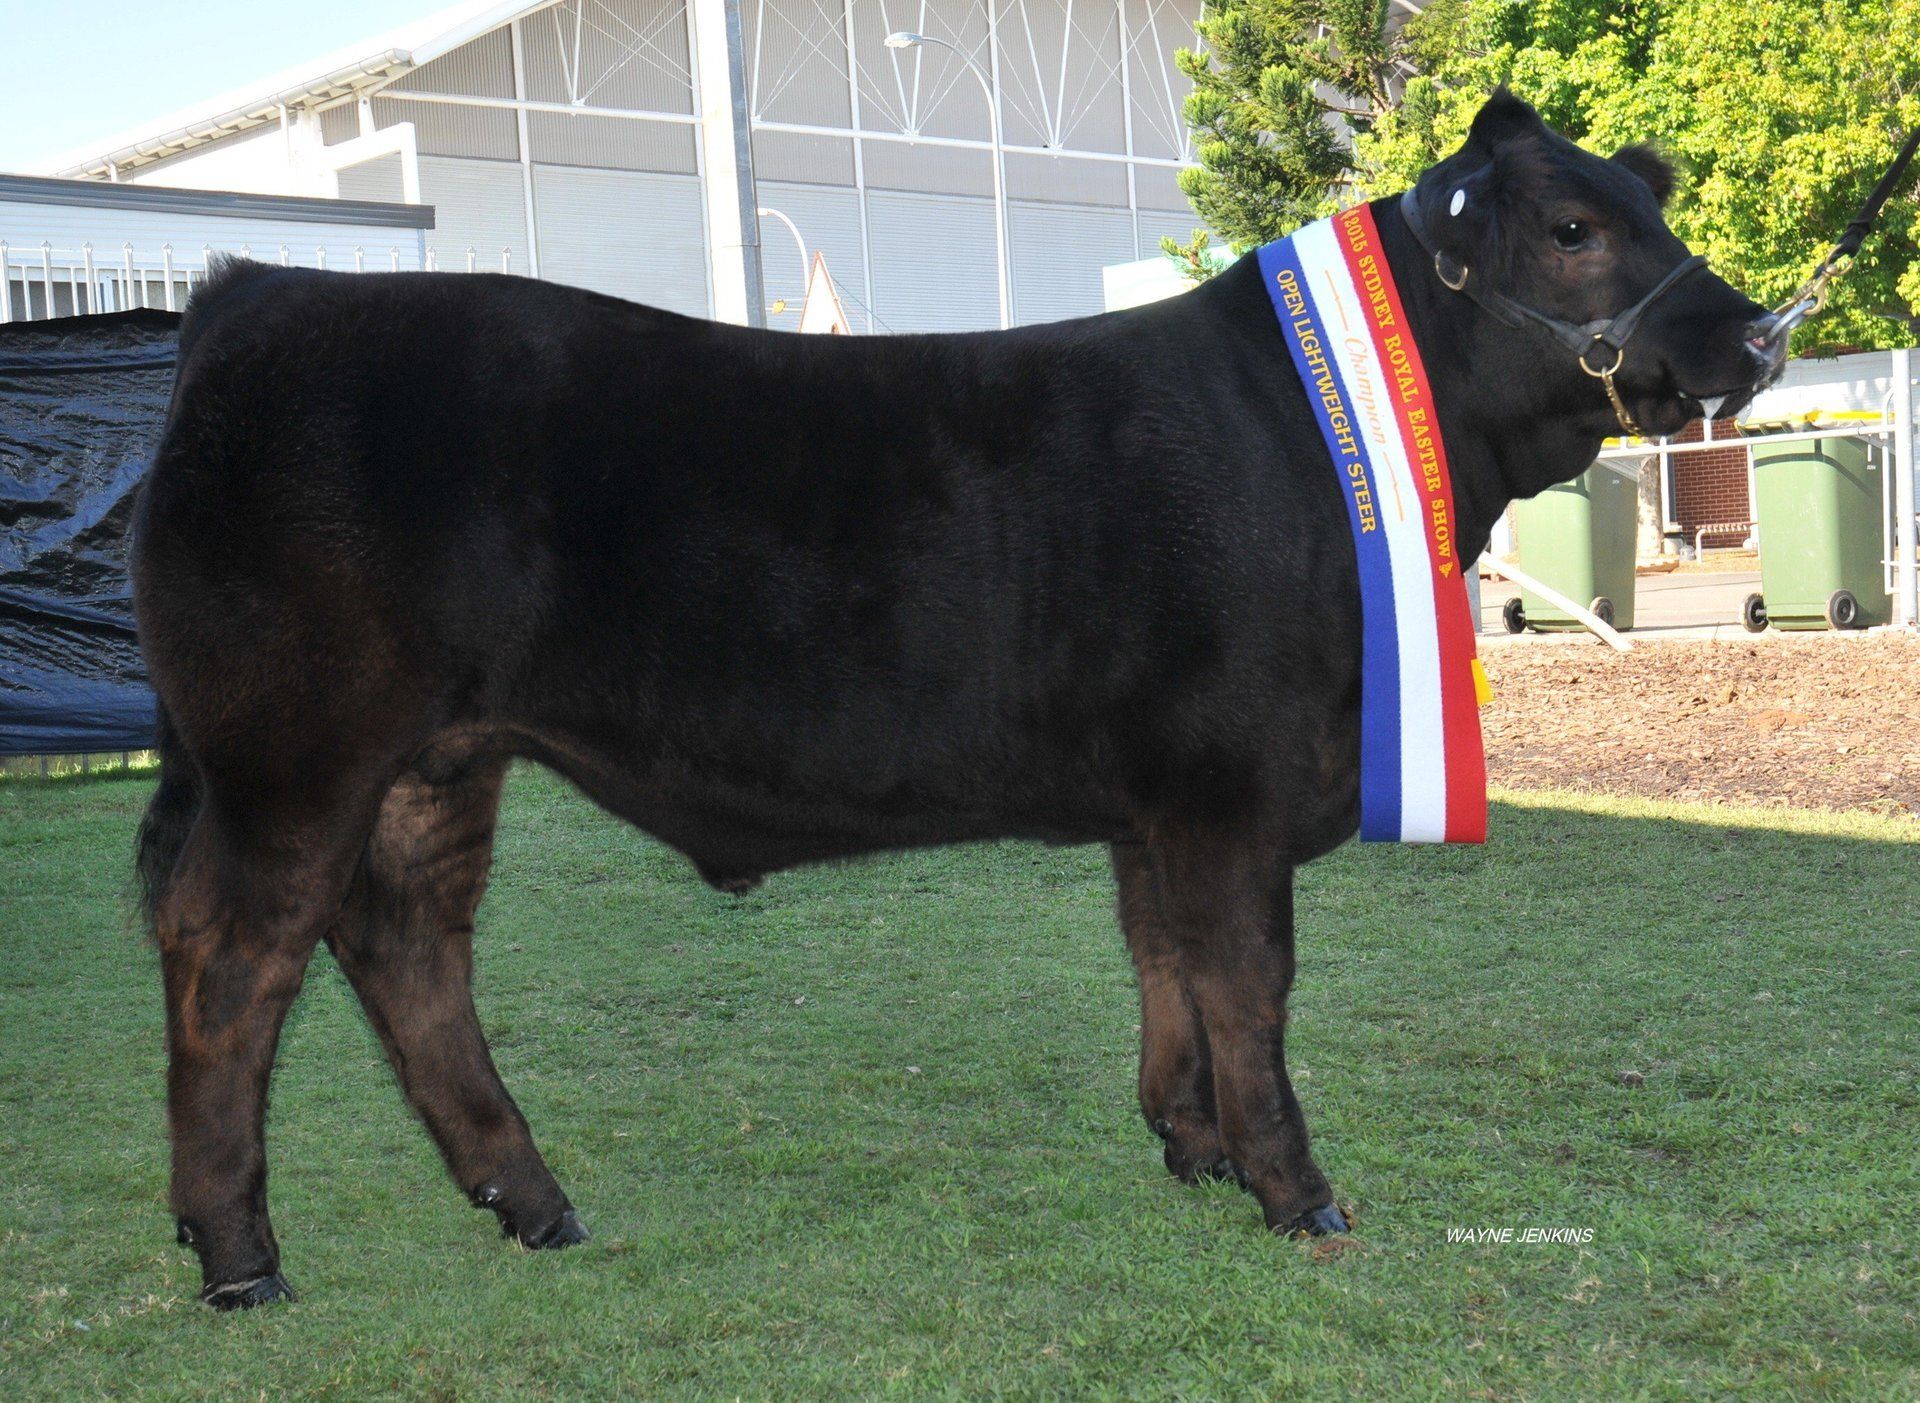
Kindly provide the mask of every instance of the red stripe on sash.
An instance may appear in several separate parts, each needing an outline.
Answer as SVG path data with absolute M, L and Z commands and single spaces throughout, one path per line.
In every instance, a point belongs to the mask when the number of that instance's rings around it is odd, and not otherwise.
M 1416 482 L 1428 506 L 1423 519 L 1436 599 L 1446 791 L 1446 842 L 1485 842 L 1487 823 L 1485 760 L 1472 665 L 1476 652 L 1464 574 L 1474 563 L 1460 560 L 1450 476 L 1429 381 L 1368 206 L 1363 205 L 1337 215 L 1338 243 L 1367 313 L 1366 319 L 1395 409 Z

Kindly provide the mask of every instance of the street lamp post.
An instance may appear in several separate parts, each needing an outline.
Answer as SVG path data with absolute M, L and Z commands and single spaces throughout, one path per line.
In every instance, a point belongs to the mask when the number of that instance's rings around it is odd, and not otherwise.
M 1000 114 L 989 76 L 979 63 L 950 42 L 931 36 L 905 31 L 888 34 L 884 42 L 888 48 L 907 49 L 929 44 L 947 48 L 965 63 L 980 83 L 988 105 L 992 149 L 997 269 L 1000 324 L 1003 329 L 1012 326 L 1012 317 L 1007 210 L 1004 181 L 1004 155 Z
M 776 218 L 785 226 L 792 236 L 797 247 L 801 263 L 801 274 L 803 291 L 810 277 L 811 263 L 805 243 L 797 227 L 789 217 L 779 210 L 767 207 L 759 207 L 756 212 L 759 216 Z

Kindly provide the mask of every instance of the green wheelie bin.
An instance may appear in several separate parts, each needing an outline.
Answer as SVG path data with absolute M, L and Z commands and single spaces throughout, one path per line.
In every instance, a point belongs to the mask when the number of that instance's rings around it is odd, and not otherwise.
M 1637 475 L 1598 461 L 1579 477 L 1515 504 L 1515 525 L 1521 568 L 1588 609 L 1620 631 L 1633 628 L 1635 612 L 1635 563 L 1638 509 Z M 1585 627 L 1576 618 L 1527 590 L 1506 604 L 1502 618 L 1509 632 L 1573 630 Z
M 1819 440 L 1753 445 L 1755 508 L 1760 547 L 1761 593 L 1747 597 L 1741 621 L 1749 631 L 1760 632 L 1770 625 L 1784 630 L 1857 629 L 1890 621 L 1890 601 L 1883 584 L 1883 471 L 1863 437 L 1836 437 Z M 1749 430 L 1776 431 L 1812 428 L 1814 423 L 1748 423 Z

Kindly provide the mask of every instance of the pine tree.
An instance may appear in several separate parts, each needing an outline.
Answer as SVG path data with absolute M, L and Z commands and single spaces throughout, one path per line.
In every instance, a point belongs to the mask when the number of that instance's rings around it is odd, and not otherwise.
M 1210 229 L 1238 250 L 1264 243 L 1330 211 L 1355 174 L 1352 135 L 1366 132 L 1397 103 L 1400 87 L 1433 33 L 1445 31 L 1463 0 L 1442 0 L 1402 27 L 1389 0 L 1210 0 L 1195 28 L 1206 50 L 1180 49 L 1175 62 L 1194 84 L 1184 108 L 1199 165 L 1181 173 L 1180 185 Z M 1187 264 L 1192 276 L 1205 276 L 1208 237 L 1198 231 L 1192 244 L 1162 241 L 1168 253 Z

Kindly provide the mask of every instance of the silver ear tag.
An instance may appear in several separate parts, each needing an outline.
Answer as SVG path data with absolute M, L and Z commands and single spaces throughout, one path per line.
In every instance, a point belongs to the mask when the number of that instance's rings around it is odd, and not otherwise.
M 1452 197 L 1449 208 L 1449 215 L 1457 217 L 1462 211 L 1465 204 L 1466 198 L 1464 189 L 1456 189 Z

